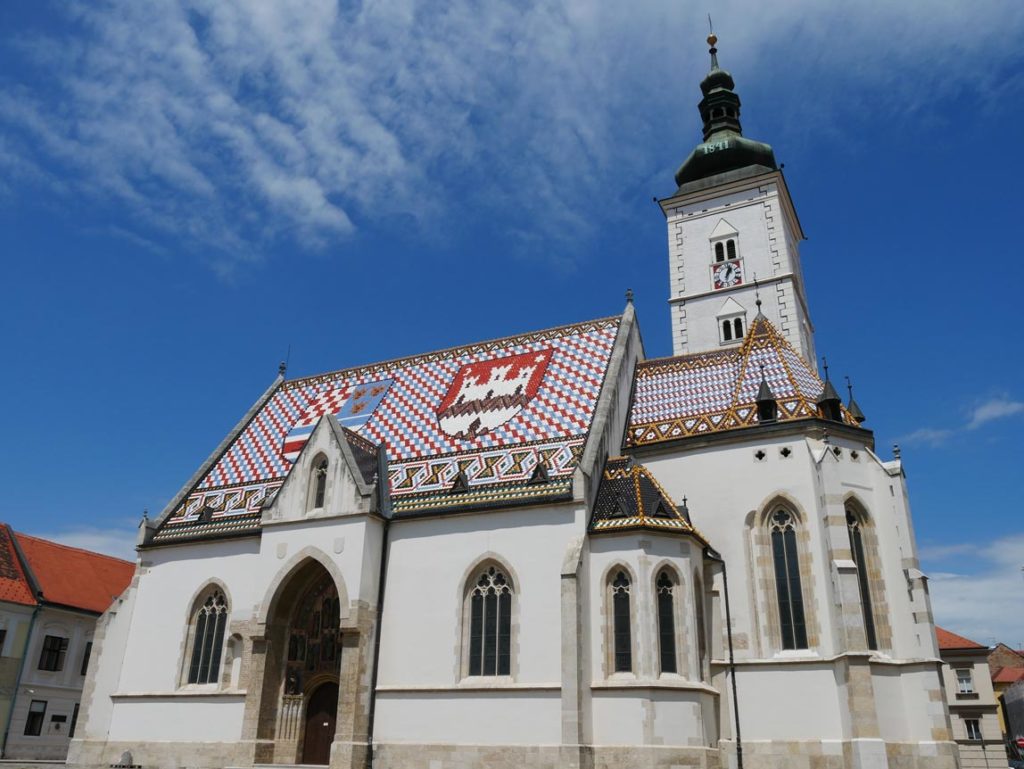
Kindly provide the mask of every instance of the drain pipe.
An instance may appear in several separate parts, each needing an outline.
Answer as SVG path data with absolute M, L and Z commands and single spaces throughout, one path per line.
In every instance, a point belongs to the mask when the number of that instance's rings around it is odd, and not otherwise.
M 726 564 L 721 555 L 709 546 L 705 546 L 704 555 L 708 558 L 721 564 L 723 573 L 723 580 L 726 616 L 729 662 L 736 737 L 737 769 L 743 769 L 743 759 L 741 730 L 739 712 L 734 652 L 729 594 Z
M 373 664 L 371 676 L 370 699 L 367 727 L 368 769 L 372 769 L 374 761 L 374 739 L 376 700 L 383 618 L 384 599 L 386 586 L 389 546 L 389 531 L 391 520 L 390 498 L 388 485 L 388 474 L 382 470 L 387 466 L 386 455 L 382 446 L 379 451 L 378 458 L 379 465 L 378 478 L 384 478 L 379 482 L 378 491 L 383 523 L 382 540 L 378 581 L 378 613 L 375 631 Z

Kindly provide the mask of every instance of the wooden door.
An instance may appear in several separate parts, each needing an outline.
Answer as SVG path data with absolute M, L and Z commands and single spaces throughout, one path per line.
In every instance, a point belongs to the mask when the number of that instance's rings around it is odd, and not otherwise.
M 320 764 L 325 765 L 329 763 L 331 746 L 335 735 L 339 688 L 337 683 L 329 682 L 323 684 L 313 691 L 309 698 L 306 709 L 306 718 L 302 757 L 302 764 Z

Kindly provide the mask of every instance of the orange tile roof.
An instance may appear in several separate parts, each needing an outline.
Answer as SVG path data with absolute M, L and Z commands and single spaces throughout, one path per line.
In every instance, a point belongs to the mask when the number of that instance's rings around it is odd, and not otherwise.
M 1024 679 L 1024 667 L 1020 668 L 1016 667 L 1004 667 L 992 672 L 992 679 L 993 683 L 1006 683 L 1011 684 Z
M 936 632 L 939 648 L 951 650 L 956 649 L 984 649 L 988 647 L 951 632 L 936 625 Z
M 131 581 L 135 568 L 133 563 L 108 556 L 59 544 L 16 532 L 17 541 L 39 587 L 43 601 L 99 613 L 105 611 L 116 597 L 122 593 Z
M 11 537 L 11 531 L 7 525 L 0 524 L 0 600 L 25 605 L 34 606 L 37 602 L 33 596 L 31 588 L 17 556 Z

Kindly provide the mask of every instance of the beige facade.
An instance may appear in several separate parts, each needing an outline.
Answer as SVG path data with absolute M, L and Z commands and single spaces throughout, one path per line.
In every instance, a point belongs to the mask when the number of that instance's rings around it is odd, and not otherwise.
M 1002 767 L 1006 762 L 1007 757 L 998 717 L 998 707 L 987 660 L 989 648 L 975 644 L 969 645 L 947 640 L 952 635 L 940 629 L 939 636 L 943 679 L 944 697 L 950 713 L 953 737 L 957 744 L 963 769 Z

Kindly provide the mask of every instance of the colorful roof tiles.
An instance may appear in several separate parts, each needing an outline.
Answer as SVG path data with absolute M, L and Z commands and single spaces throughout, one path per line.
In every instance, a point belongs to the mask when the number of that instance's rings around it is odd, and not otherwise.
M 565 495 L 581 455 L 622 318 L 613 317 L 281 383 L 162 524 L 153 541 L 250 532 L 258 528 L 260 509 L 278 491 L 317 419 L 332 415 L 370 452 L 382 443 L 387 450 L 390 494 L 396 513 L 485 503 L 496 504 Z M 449 491 L 458 474 L 464 473 L 469 489 L 455 501 Z M 526 483 L 542 462 L 550 480 L 548 485 Z
M 777 421 L 819 417 L 816 400 L 824 388 L 821 380 L 766 317 L 758 314 L 739 348 L 646 361 L 638 365 L 634 380 L 634 394 L 625 442 L 627 447 L 635 447 L 758 424 L 756 402 L 763 376 L 778 403 Z M 856 427 L 857 422 L 843 409 L 843 422 Z
M 590 527 L 591 532 L 616 531 L 638 529 L 648 529 L 692 535 L 705 544 L 707 540 L 692 525 L 647 468 L 628 457 L 613 457 L 608 460 L 605 466 L 595 502 Z

